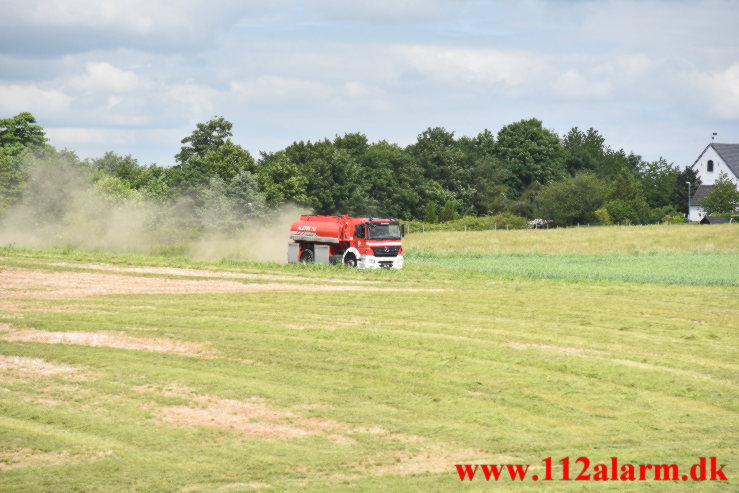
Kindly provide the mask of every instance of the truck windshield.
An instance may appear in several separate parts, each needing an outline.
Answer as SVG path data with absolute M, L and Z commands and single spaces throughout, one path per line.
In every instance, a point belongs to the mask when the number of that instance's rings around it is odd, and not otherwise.
M 401 231 L 399 223 L 375 222 L 367 222 L 368 239 L 375 240 L 401 240 Z

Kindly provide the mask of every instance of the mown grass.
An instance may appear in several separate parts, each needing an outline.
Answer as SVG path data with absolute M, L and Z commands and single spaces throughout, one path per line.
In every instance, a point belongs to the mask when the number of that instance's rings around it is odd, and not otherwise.
M 79 369 L 77 378 L 64 375 L 0 375 L 0 491 L 258 491 L 541 491 L 579 491 L 596 486 L 590 482 L 460 482 L 452 465 L 460 461 L 541 464 L 541 459 L 587 456 L 594 462 L 669 463 L 690 466 L 701 456 L 716 456 L 726 467 L 731 482 L 613 482 L 596 485 L 606 491 L 728 491 L 735 489 L 739 452 L 738 294 L 735 285 L 717 285 L 695 278 L 700 270 L 676 273 L 668 260 L 681 255 L 630 256 L 631 264 L 618 257 L 612 269 L 630 269 L 631 277 L 603 280 L 577 276 L 592 269 L 584 256 L 553 258 L 558 279 L 547 279 L 544 270 L 505 272 L 506 262 L 519 257 L 525 263 L 534 256 L 469 258 L 464 270 L 455 268 L 451 256 L 409 257 L 409 269 L 398 272 L 364 272 L 332 268 L 227 262 L 223 264 L 178 259 L 4 250 L 0 264 L 73 272 L 79 268 L 50 264 L 104 261 L 125 265 L 219 268 L 231 271 L 291 274 L 314 279 L 378 280 L 387 287 L 440 289 L 436 291 L 263 292 L 243 294 L 113 295 L 71 300 L 17 299 L 20 308 L 0 308 L 0 321 L 10 329 L 96 332 L 178 340 L 207 345 L 220 356 L 211 358 L 77 345 L 4 341 L 0 330 L 0 355 L 33 357 Z M 182 391 L 245 402 L 259 397 L 278 410 L 346 426 L 344 441 L 322 432 L 294 438 L 255 439 L 232 430 L 162 422 L 161 411 L 169 406 L 201 407 Z M 706 267 L 731 272 L 729 255 L 682 255 Z M 412 473 L 405 467 L 408 461 L 434 459 L 449 463 L 441 471 Z M 612 242 L 593 238 L 601 244 L 595 264 Z M 659 275 L 672 275 L 669 286 L 655 281 Z M 179 389 L 183 395 L 163 394 L 156 389 Z M 366 431 L 381 426 L 385 434 Z

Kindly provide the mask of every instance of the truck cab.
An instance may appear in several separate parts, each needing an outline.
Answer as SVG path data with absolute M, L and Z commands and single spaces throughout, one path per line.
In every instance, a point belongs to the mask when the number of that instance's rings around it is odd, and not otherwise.
M 351 267 L 364 268 L 402 268 L 403 264 L 402 238 L 404 234 L 404 227 L 395 218 L 353 218 L 347 215 L 337 216 L 305 215 L 291 225 L 288 249 L 288 263 L 306 262 L 331 263 L 340 263 Z

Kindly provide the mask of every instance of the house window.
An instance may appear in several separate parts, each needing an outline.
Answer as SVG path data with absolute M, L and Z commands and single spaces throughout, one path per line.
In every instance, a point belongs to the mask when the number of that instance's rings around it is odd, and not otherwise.
M 714 168 L 714 163 L 712 160 L 708 160 L 707 163 L 707 171 L 709 172 L 713 172 Z

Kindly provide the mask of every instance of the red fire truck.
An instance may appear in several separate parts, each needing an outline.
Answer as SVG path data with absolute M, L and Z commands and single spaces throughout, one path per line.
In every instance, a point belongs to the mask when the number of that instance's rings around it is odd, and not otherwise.
M 338 216 L 304 215 L 291 225 L 290 241 L 288 245 L 288 263 L 306 262 L 329 263 L 341 263 L 350 267 L 367 268 L 391 268 L 400 269 L 403 265 L 403 253 L 401 240 L 405 229 L 395 219 L 361 218 L 354 218 L 347 215 Z

